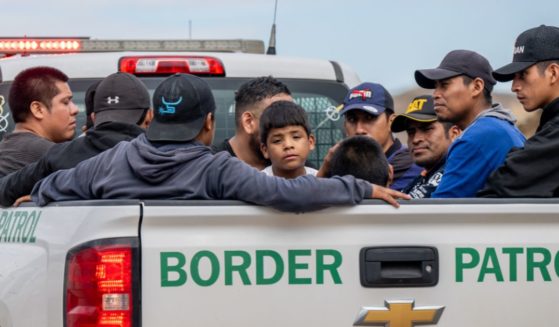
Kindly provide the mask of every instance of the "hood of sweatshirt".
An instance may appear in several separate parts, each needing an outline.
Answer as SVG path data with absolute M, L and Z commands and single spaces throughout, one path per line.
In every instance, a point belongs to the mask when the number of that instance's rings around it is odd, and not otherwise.
M 159 184 L 172 176 L 182 169 L 184 169 L 184 163 L 194 160 L 211 153 L 211 149 L 199 142 L 194 141 L 182 143 L 171 143 L 167 144 L 151 143 L 146 137 L 144 133 L 131 142 L 131 147 L 126 152 L 126 159 L 129 166 L 137 178 L 145 181 L 151 184 Z
M 494 117 L 503 120 L 507 121 L 512 124 L 514 125 L 515 124 L 517 120 L 513 114 L 510 110 L 505 108 L 500 104 L 494 104 L 489 108 L 481 112 L 476 118 L 487 117 Z
M 111 148 L 121 141 L 129 141 L 144 133 L 143 129 L 136 125 L 127 124 L 118 122 L 106 122 L 91 130 L 90 129 L 84 137 L 90 144 L 101 152 Z

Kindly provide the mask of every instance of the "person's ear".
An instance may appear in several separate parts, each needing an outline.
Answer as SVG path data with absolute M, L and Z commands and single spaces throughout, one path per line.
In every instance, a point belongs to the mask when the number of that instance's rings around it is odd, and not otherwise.
M 396 117 L 397 116 L 393 113 L 389 116 L 388 117 L 389 127 L 391 126 L 393 122 Z
M 242 113 L 241 118 L 241 125 L 246 134 L 252 135 L 253 134 L 258 130 L 258 126 L 259 122 L 255 114 L 250 111 L 246 111 Z
M 314 134 L 310 133 L 308 137 L 309 141 L 309 148 L 311 151 L 315 149 L 315 144 L 316 142 Z
M 204 129 L 208 131 L 213 131 L 215 119 L 214 118 L 214 114 L 210 112 L 206 116 L 204 124 Z
M 483 93 L 485 83 L 482 78 L 477 77 L 468 85 L 470 88 L 472 93 L 472 97 L 476 97 Z
M 452 143 L 455 139 L 461 135 L 462 131 L 457 125 L 452 125 L 454 126 L 451 126 L 448 132 L 449 137 Z
M 388 166 L 388 178 L 386 187 L 388 187 L 393 183 L 394 175 L 394 170 L 392 165 L 390 163 Z
M 47 112 L 48 112 L 48 109 L 42 102 L 38 101 L 32 101 L 29 108 L 30 108 L 30 112 L 37 120 L 41 120 L 45 117 Z
M 263 142 L 262 144 L 261 142 L 260 147 L 261 152 L 264 157 L 264 158 L 269 160 L 269 156 L 267 147 Z
M 555 84 L 559 83 L 559 64 L 555 63 L 550 63 L 552 64 L 549 64 L 546 70 L 548 73 L 550 80 L 550 84 Z
M 153 111 L 150 107 L 146 113 L 146 114 L 143 121 L 140 125 L 141 128 L 147 129 L 149 125 L 153 119 L 154 115 Z

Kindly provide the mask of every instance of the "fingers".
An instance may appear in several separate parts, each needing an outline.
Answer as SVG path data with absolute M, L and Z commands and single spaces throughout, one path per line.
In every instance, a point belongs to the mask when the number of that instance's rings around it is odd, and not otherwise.
M 377 185 L 373 185 L 373 189 L 372 198 L 380 199 L 395 207 L 396 209 L 400 206 L 396 199 L 403 199 L 408 200 L 412 198 L 408 195 L 385 187 Z
M 30 195 L 26 195 L 19 198 L 14 202 L 13 207 L 18 207 L 21 203 L 26 202 L 31 202 L 32 200 Z

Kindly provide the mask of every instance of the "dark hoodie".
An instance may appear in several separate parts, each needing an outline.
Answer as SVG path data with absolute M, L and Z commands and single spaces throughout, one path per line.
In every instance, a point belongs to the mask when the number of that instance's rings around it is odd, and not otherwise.
M 129 143 L 122 143 L 96 157 L 83 162 L 75 168 L 54 173 L 35 185 L 32 194 L 33 201 L 42 206 L 52 201 L 99 199 L 224 199 L 241 200 L 251 203 L 270 206 L 283 211 L 301 212 L 320 209 L 330 205 L 347 205 L 359 203 L 363 198 L 371 196 L 372 187 L 370 183 L 348 176 L 322 179 L 307 175 L 290 180 L 269 176 L 253 168 L 226 152 L 221 152 L 214 155 L 209 147 L 196 142 L 161 144 L 148 141 L 145 135 L 141 136 Z
M 82 161 L 90 158 L 108 149 L 113 147 L 121 141 L 129 141 L 145 131 L 139 127 L 140 126 L 116 122 L 106 122 L 88 131 L 86 135 L 67 142 L 53 145 L 50 149 L 40 160 L 26 166 L 18 171 L 4 177 L 0 179 L 0 205 L 5 206 L 11 206 L 19 197 L 30 194 L 35 183 L 43 178 L 56 171 L 74 167 Z

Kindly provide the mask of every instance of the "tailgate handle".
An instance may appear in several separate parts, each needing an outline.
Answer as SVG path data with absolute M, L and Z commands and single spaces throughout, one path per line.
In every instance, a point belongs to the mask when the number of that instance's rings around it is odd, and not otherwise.
M 360 273 L 362 286 L 367 287 L 420 287 L 435 286 L 438 282 L 439 271 L 438 258 L 438 253 L 436 247 L 428 247 L 414 246 L 412 247 L 369 247 L 361 249 L 360 258 Z

